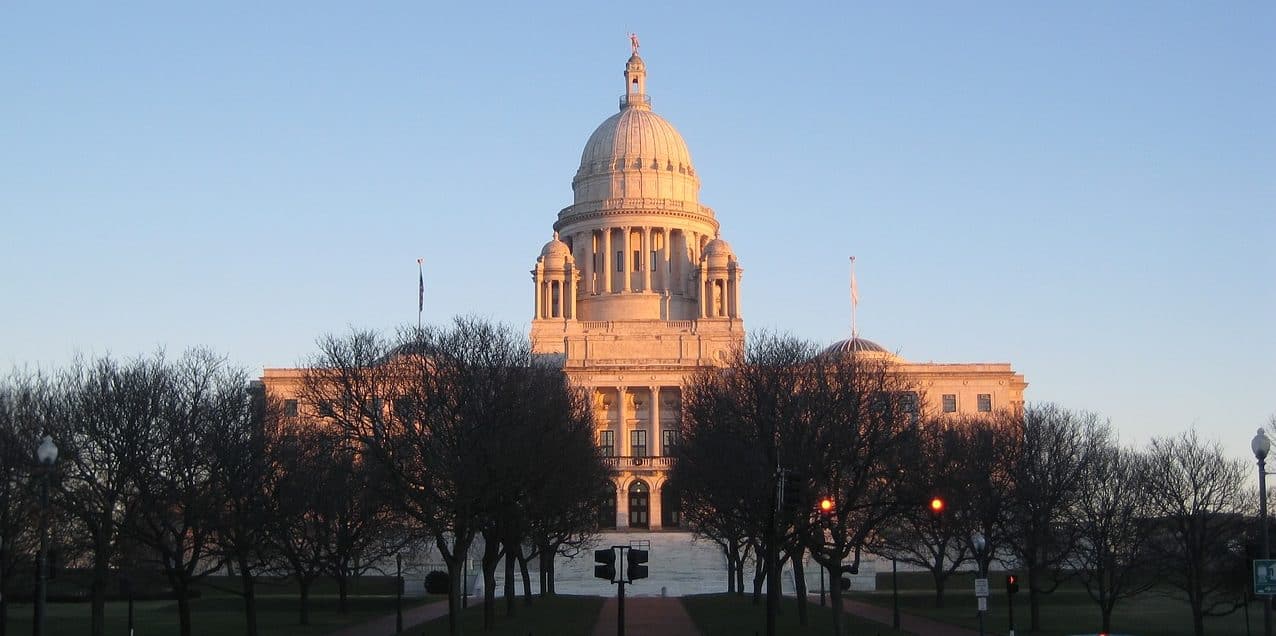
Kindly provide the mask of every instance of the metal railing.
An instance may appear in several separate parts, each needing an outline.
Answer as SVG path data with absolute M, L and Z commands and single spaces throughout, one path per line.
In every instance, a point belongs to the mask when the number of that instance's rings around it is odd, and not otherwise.
M 675 458 L 668 456 L 631 456 L 610 456 L 605 458 L 610 469 L 617 470 L 662 470 L 670 468 Z

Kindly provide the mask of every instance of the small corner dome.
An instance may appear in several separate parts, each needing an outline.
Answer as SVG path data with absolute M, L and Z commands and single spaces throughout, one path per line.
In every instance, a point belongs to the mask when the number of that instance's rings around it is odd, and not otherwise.
M 900 358 L 875 342 L 862 338 L 854 337 L 836 342 L 823 350 L 819 355 L 826 357 L 839 357 L 851 354 L 868 354 L 873 357 L 883 357 L 898 361 Z
M 703 257 L 710 267 L 727 267 L 736 257 L 729 244 L 719 238 L 715 238 L 706 244 L 703 251 Z
M 704 254 L 706 257 L 721 256 L 734 256 L 734 252 L 727 242 L 719 238 L 714 238 L 707 243 L 704 249 Z
M 557 233 L 555 233 L 554 238 L 545 244 L 541 251 L 541 258 L 548 263 L 553 259 L 571 258 L 570 250 L 566 244 L 558 238 Z

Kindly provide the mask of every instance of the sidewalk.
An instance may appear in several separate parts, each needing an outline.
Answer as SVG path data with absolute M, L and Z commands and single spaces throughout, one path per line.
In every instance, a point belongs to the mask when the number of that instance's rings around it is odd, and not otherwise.
M 394 636 L 396 632 L 396 614 L 390 614 L 361 624 L 349 626 L 328 634 L 327 636 Z M 431 620 L 447 615 L 448 607 L 447 599 L 405 610 L 403 614 L 403 623 L 405 632 L 411 627 L 419 625 Z
M 900 618 L 900 630 L 926 636 L 979 636 L 976 631 L 971 630 L 933 621 L 928 619 L 901 613 Z M 843 607 L 846 612 L 882 623 L 888 626 L 892 624 L 892 609 L 843 598 Z
M 632 636 L 700 636 L 700 632 L 695 628 L 681 601 L 677 598 L 635 597 L 625 599 L 626 625 L 626 634 Z M 614 636 L 617 632 L 617 618 L 618 600 L 613 597 L 604 602 L 593 636 Z

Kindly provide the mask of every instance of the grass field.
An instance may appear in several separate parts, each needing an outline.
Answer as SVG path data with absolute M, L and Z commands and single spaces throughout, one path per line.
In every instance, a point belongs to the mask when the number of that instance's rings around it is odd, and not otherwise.
M 682 602 L 703 636 L 746 636 L 765 633 L 765 601 L 753 606 L 749 593 L 742 597 L 724 594 L 684 597 Z M 793 597 L 785 597 L 781 606 L 781 613 L 777 618 L 777 636 L 827 636 L 832 633 L 832 613 L 830 607 L 820 607 L 817 601 L 808 603 L 809 624 L 806 628 L 799 625 L 797 603 Z M 846 614 L 844 624 L 849 626 L 846 633 L 859 635 L 900 636 L 908 633 L 895 630 L 888 626 Z
M 557 596 L 548 598 L 535 598 L 532 605 L 526 607 L 520 597 L 514 618 L 506 618 L 504 599 L 497 598 L 496 622 L 493 631 L 482 631 L 482 614 L 481 603 L 473 601 L 463 614 L 464 618 L 463 629 L 465 634 L 482 634 L 488 636 L 591 636 L 604 601 L 602 597 Z M 426 624 L 424 628 L 415 628 L 410 632 L 414 636 L 445 636 L 448 632 L 448 620 L 446 616 Z
M 292 586 L 283 581 L 267 581 L 258 592 L 259 631 L 264 636 L 318 636 L 347 625 L 360 623 L 394 612 L 393 580 L 386 577 L 366 577 L 352 587 L 349 614 L 338 614 L 335 587 L 326 582 L 318 585 L 310 598 L 310 626 L 299 626 L 299 601 Z M 232 592 L 234 581 L 213 579 L 201 588 L 201 597 L 192 600 L 192 627 L 195 636 L 235 636 L 246 633 L 243 599 Z M 178 604 L 171 600 L 135 602 L 135 633 L 140 636 L 178 634 Z M 88 602 L 48 603 L 47 634 L 88 634 L 91 608 Z M 34 607 L 29 603 L 14 603 L 9 606 L 8 630 L 12 634 L 31 633 Z M 113 600 L 106 605 L 106 633 L 127 635 L 127 602 Z M 404 600 L 405 609 L 440 599 L 436 598 Z
M 954 576 L 950 581 L 944 609 L 936 608 L 931 578 L 926 573 L 900 574 L 900 606 L 902 612 L 974 629 L 978 627 L 972 575 Z M 1114 612 L 1112 626 L 1113 633 L 1141 636 L 1192 636 L 1191 612 L 1186 602 L 1160 594 L 1148 593 L 1118 603 Z M 1042 597 L 1041 631 L 1032 633 L 1041 636 L 1061 636 L 1084 633 L 1097 633 L 1101 626 L 1098 607 L 1078 585 L 1065 586 L 1054 593 Z M 1206 633 L 1212 636 L 1243 636 L 1262 633 L 1261 605 L 1254 603 L 1250 606 L 1248 631 L 1244 609 L 1220 618 L 1207 618 L 1205 622 Z M 992 576 L 992 593 L 985 618 L 988 633 L 1004 633 L 1009 626 L 1007 599 L 998 576 Z M 854 598 L 888 608 L 892 603 L 890 574 L 878 576 L 878 592 L 870 594 L 853 594 Z M 1015 598 L 1015 622 L 1017 634 L 1029 634 L 1029 608 L 1025 583 Z

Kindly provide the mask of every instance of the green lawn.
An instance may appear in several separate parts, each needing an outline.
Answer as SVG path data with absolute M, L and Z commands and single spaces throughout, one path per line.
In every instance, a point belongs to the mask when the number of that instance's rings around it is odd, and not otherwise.
M 742 596 L 717 594 L 683 597 L 683 604 L 703 636 L 746 636 L 765 632 L 765 600 L 753 606 L 750 593 Z M 796 598 L 785 597 L 781 605 L 781 613 L 777 618 L 777 636 L 827 636 L 832 633 L 832 612 L 830 607 L 820 607 L 817 600 L 808 604 L 809 624 L 806 628 L 799 625 Z M 908 634 L 885 625 L 847 614 L 844 623 L 849 634 L 869 634 L 883 636 L 896 636 Z
M 472 602 L 464 614 L 463 633 L 490 636 L 591 636 L 604 601 L 603 597 L 559 596 L 533 599 L 533 605 L 525 606 L 521 597 L 517 601 L 516 615 L 510 619 L 505 616 L 505 603 L 503 598 L 497 598 L 496 623 L 492 631 L 482 631 L 482 613 L 481 602 Z M 412 636 L 442 636 L 448 634 L 448 620 L 446 616 L 427 623 L 424 629 L 416 628 L 411 630 Z
M 311 598 L 309 626 L 298 626 L 299 603 L 296 597 L 266 596 L 258 599 L 259 629 L 264 636 L 315 636 L 325 634 L 345 625 L 359 623 L 394 612 L 395 600 L 393 596 L 373 597 L 350 597 L 350 614 L 337 614 L 337 597 L 325 595 Z M 243 601 L 239 597 L 210 595 L 192 602 L 192 623 L 194 636 L 234 636 L 246 633 Z M 178 633 L 178 615 L 175 601 L 146 601 L 135 603 L 135 628 L 138 635 L 169 635 Z M 48 607 L 47 634 L 87 634 L 90 617 L 90 605 L 86 603 L 50 603 Z M 28 603 L 10 605 L 8 633 L 25 634 L 31 632 L 32 606 Z M 107 604 L 107 621 L 106 630 L 108 634 L 127 634 L 127 602 L 112 602 Z M 435 599 L 405 601 L 405 608 L 439 600 Z
M 950 581 L 944 609 L 937 609 L 929 575 L 911 573 L 907 576 L 900 574 L 900 612 L 921 616 L 977 630 L 976 602 L 973 594 L 973 576 L 954 576 Z M 1119 602 L 1114 612 L 1112 627 L 1114 633 L 1142 636 L 1192 636 L 1191 612 L 1186 602 L 1155 593 L 1148 594 Z M 1098 608 L 1079 585 L 1065 586 L 1042 598 L 1040 636 L 1064 636 L 1072 634 L 1099 632 L 1101 626 Z M 1206 633 L 1212 636 L 1242 636 L 1262 632 L 1261 604 L 1252 603 L 1249 614 L 1250 628 L 1247 632 L 1245 611 L 1241 610 L 1221 618 L 1207 618 L 1205 622 Z M 1005 633 L 1008 626 L 1007 598 L 999 576 L 992 576 L 993 588 L 985 618 L 988 633 Z M 855 593 L 853 598 L 889 608 L 892 604 L 890 575 L 879 575 L 877 592 L 871 594 Z M 1016 634 L 1028 634 L 1029 612 L 1026 583 L 1014 598 Z

